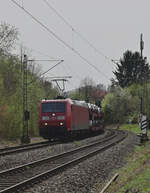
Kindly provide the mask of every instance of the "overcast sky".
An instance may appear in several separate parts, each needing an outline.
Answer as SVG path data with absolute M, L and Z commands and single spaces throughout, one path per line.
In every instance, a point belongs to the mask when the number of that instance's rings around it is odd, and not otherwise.
M 83 40 L 57 16 L 55 12 L 46 5 L 44 0 L 15 0 L 17 2 L 31 13 L 45 25 L 62 40 L 75 50 L 91 64 L 89 64 L 82 59 L 75 53 L 52 35 L 44 29 L 25 13 L 15 5 L 13 4 L 11 0 L 1 0 L 0 15 L 1 22 L 6 22 L 17 27 L 20 33 L 19 39 L 18 43 L 23 45 L 28 48 L 29 58 L 42 59 L 49 59 L 47 58 L 64 59 L 63 63 L 49 72 L 46 76 L 64 76 L 68 75 L 72 76 L 66 86 L 66 90 L 73 89 L 79 87 L 81 80 L 88 76 L 94 80 L 96 84 L 102 83 L 103 84 L 108 85 L 113 75 L 112 71 L 115 71 L 115 64 L 111 62 L 111 59 L 117 60 L 121 58 L 124 52 L 128 49 L 132 51 L 140 51 L 140 35 L 142 32 L 145 45 L 143 55 L 149 59 L 150 43 L 150 28 L 149 24 L 150 12 L 149 10 L 150 6 L 150 1 L 146 0 L 47 0 L 50 5 L 57 10 L 57 11 L 71 26 L 91 43 L 99 50 L 99 54 Z M 41 62 L 42 72 L 46 70 L 56 63 L 54 62 Z M 91 66 L 96 66 L 97 70 Z M 108 58 L 104 57 L 103 55 L 107 56 Z

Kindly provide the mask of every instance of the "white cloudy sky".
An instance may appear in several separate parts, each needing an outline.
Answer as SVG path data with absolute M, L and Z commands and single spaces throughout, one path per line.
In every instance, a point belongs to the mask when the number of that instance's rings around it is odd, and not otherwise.
M 58 76 L 71 75 L 72 77 L 66 86 L 67 91 L 68 90 L 79 87 L 81 79 L 88 76 L 93 79 L 97 84 L 102 83 L 108 85 L 113 75 L 112 71 L 115 69 L 115 64 L 110 61 L 113 59 L 119 59 L 127 49 L 134 51 L 139 51 L 140 34 L 143 33 L 144 43 L 145 41 L 144 54 L 149 60 L 150 42 L 150 27 L 149 23 L 150 13 L 149 9 L 150 7 L 150 2 L 147 0 L 47 0 L 50 5 L 57 10 L 57 12 L 63 16 L 70 25 L 79 32 L 99 50 L 99 52 L 110 58 L 108 59 L 102 55 L 97 53 L 95 50 L 86 43 L 63 22 L 55 13 L 55 12 L 46 5 L 44 0 L 15 0 L 17 2 L 31 13 L 52 31 L 64 41 L 80 53 L 82 57 L 86 58 L 90 64 L 95 65 L 98 70 L 96 70 L 78 56 L 59 41 L 52 35 L 45 30 L 25 13 L 15 5 L 13 4 L 11 0 L 1 0 L 0 13 L 0 18 L 1 22 L 6 22 L 17 27 L 20 32 L 20 39 L 18 43 L 23 43 L 23 45 L 29 49 L 29 55 L 31 58 L 42 59 L 55 58 L 64 60 L 64 62 L 46 75 L 49 76 Z M 43 72 L 56 63 L 53 62 L 41 62 L 42 70 Z

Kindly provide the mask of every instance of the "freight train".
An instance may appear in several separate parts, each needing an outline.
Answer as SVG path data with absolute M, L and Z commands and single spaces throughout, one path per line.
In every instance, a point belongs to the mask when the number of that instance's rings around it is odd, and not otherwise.
M 39 126 L 40 136 L 41 136 L 45 139 L 59 139 L 64 137 L 68 137 L 80 134 L 87 132 L 92 133 L 103 131 L 104 127 L 104 115 L 102 111 L 101 112 L 101 108 L 93 104 L 87 103 L 83 101 L 80 101 L 68 99 L 57 99 L 55 100 L 42 100 L 40 104 L 39 121 Z

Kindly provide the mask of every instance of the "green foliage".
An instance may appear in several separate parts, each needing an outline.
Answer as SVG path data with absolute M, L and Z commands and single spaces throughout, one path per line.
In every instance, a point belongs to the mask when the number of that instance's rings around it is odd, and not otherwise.
M 143 111 L 147 116 L 149 120 L 150 118 L 150 106 L 149 102 L 150 100 L 150 83 L 144 84 L 143 85 L 137 84 L 134 83 L 127 88 L 114 87 L 109 94 L 106 95 L 102 103 L 103 108 L 105 115 L 105 121 L 109 123 L 117 123 L 118 121 L 121 123 L 129 123 L 129 122 L 133 123 L 137 123 L 137 118 L 139 114 L 140 110 L 141 96 L 143 97 Z
M 148 80 L 150 76 L 150 70 L 147 62 L 146 59 L 141 59 L 140 53 L 137 52 L 133 53 L 130 51 L 126 51 L 122 59 L 120 59 L 120 65 L 118 62 L 117 67 L 117 68 L 115 72 L 114 73 L 118 82 L 118 83 L 122 88 L 127 87 L 133 84 L 134 83 L 140 83 L 144 81 L 146 77 Z
M 69 97 L 73 99 L 74 100 L 84 100 L 84 96 L 83 93 L 81 93 L 80 89 L 77 89 L 75 90 L 70 93 L 69 92 Z
M 111 184 L 107 190 L 107 192 L 114 192 L 118 193 L 129 192 L 134 192 L 146 193 L 150 192 L 150 182 L 149 184 L 150 176 L 150 169 L 149 165 L 150 161 L 150 141 L 148 141 L 142 145 L 138 146 L 136 146 L 135 151 L 128 154 L 128 156 L 126 159 L 127 161 L 125 166 L 115 172 L 119 173 L 119 177 L 116 181 Z M 126 125 L 128 124 L 121 126 L 121 129 L 131 131 L 135 133 L 139 133 L 137 125 Z M 148 130 L 148 137 L 150 137 L 150 134 Z
M 131 192 L 140 192 L 145 193 L 149 192 L 150 188 L 149 179 L 150 181 L 150 170 L 149 166 L 150 156 L 149 152 L 150 146 L 149 140 L 146 144 L 139 146 L 137 146 L 135 152 L 131 154 L 128 158 L 128 162 L 126 165 L 126 166 L 119 170 L 120 176 L 119 174 L 120 177 L 117 182 L 114 183 L 108 190 L 108 192 L 114 192 L 114 190 L 116 190 L 115 192 L 119 193 L 126 192 L 128 189 L 130 193 Z M 133 130 L 134 125 L 131 130 L 132 131 L 136 131 L 136 126 Z
M 0 98 L 1 96 L 0 105 L 0 136 L 1 138 L 14 139 L 22 136 L 22 132 L 23 109 L 23 101 L 22 78 L 21 63 L 17 57 L 4 55 L 0 55 Z M 28 108 L 30 112 L 29 131 L 30 135 L 33 136 L 38 135 L 38 124 L 39 108 L 39 104 L 41 100 L 41 99 L 45 98 L 52 99 L 54 95 L 59 92 L 54 88 L 53 89 L 52 85 L 45 88 L 44 83 L 40 81 L 37 75 L 34 82 L 28 86 Z M 33 75 L 29 70 L 28 73 L 28 82 L 32 82 L 31 81 L 35 75 Z
M 140 101 L 139 96 L 136 95 L 136 89 L 139 87 L 134 86 L 132 86 L 126 89 L 123 89 L 119 87 L 116 87 L 114 91 L 106 95 L 103 101 L 102 100 L 102 105 L 104 113 L 105 121 L 109 123 L 121 123 L 130 122 L 135 123 L 137 122 L 137 118 L 139 111 L 139 103 Z
M 140 129 L 138 125 L 136 124 L 123 124 L 120 129 L 123 130 L 132 131 L 130 132 L 136 133 L 140 133 Z
M 23 67 L 21 62 L 19 58 L 10 53 L 9 53 L 13 47 L 15 42 L 18 38 L 18 32 L 15 27 L 8 24 L 2 23 L 4 24 L 0 24 L 0 39 L 1 43 L 0 48 L 0 99 L 1 97 L 0 104 L 0 138 L 14 139 L 22 136 L 23 112 L 23 81 L 22 77 L 23 73 L 22 71 Z M 38 128 L 39 104 L 41 99 L 46 98 L 51 99 L 58 94 L 58 90 L 52 86 L 50 82 L 45 81 L 41 81 L 40 77 L 30 69 L 33 67 L 31 65 L 28 69 L 28 80 L 27 78 L 28 83 L 33 82 L 30 84 L 28 84 L 28 110 L 30 111 L 29 132 L 32 136 L 38 135 Z

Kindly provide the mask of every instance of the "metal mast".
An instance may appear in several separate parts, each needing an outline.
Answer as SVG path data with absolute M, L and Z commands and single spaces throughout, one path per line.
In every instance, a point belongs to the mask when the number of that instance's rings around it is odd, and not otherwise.
M 144 62 L 145 58 L 143 60 L 143 51 L 144 47 L 143 34 L 141 34 L 140 39 L 140 43 L 141 59 L 141 83 L 142 91 L 141 96 L 140 113 L 140 117 L 141 115 L 140 120 L 141 118 L 140 122 L 141 132 L 142 130 L 141 137 L 141 142 L 147 141 L 148 140 L 147 131 L 147 125 L 148 127 L 147 120 L 147 114 L 146 110 L 147 110 L 146 104 L 147 92 L 147 72 L 145 72 L 145 69 L 142 69 L 142 63 Z M 144 98 L 145 95 L 145 100 Z M 144 107 L 145 105 L 145 109 Z
M 28 94 L 27 85 L 28 87 L 27 83 L 28 85 L 27 80 L 27 64 L 28 62 L 27 55 L 24 55 L 23 64 L 23 134 L 21 140 L 22 143 L 30 143 L 30 140 L 28 132 L 28 122 L 29 118 L 28 103 Z
M 141 58 L 141 64 L 143 61 L 143 51 L 144 47 L 143 34 L 141 34 L 140 39 L 140 44 Z M 143 91 L 141 94 L 140 110 L 141 115 L 143 112 Z M 141 66 L 141 85 L 143 85 L 143 78 L 145 77 L 142 77 L 142 63 Z

